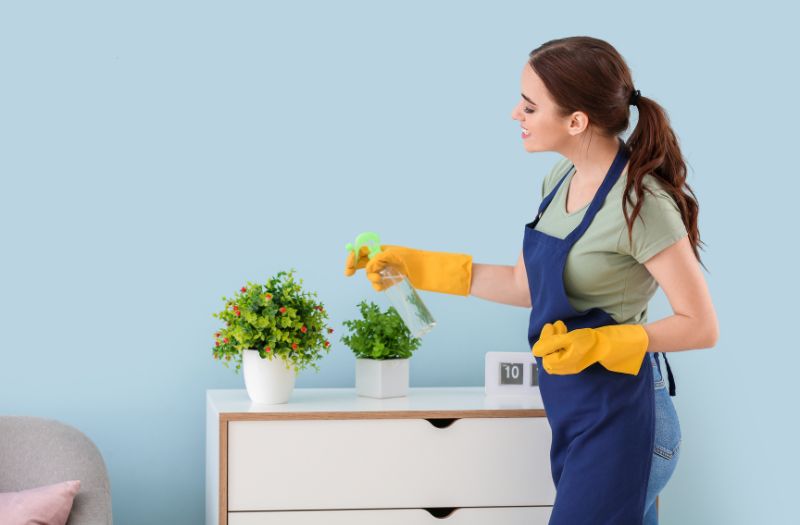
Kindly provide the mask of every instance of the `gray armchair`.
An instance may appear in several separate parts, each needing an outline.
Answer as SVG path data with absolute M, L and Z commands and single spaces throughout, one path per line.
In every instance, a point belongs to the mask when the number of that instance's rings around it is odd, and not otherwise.
M 18 491 L 74 479 L 81 480 L 81 487 L 74 500 L 67 525 L 112 525 L 110 485 L 105 464 L 99 450 L 87 436 L 75 428 L 55 420 L 24 416 L 0 416 L 0 492 Z

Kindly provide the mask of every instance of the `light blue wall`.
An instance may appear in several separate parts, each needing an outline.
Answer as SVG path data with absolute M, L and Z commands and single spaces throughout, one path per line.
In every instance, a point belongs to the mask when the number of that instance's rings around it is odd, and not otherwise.
M 220 325 L 211 315 L 245 280 L 261 280 L 291 266 L 326 305 L 338 337 L 362 298 L 379 300 L 364 277 L 343 277 L 344 244 L 364 229 L 380 231 L 386 243 L 473 254 L 476 262 L 513 265 L 520 250 L 523 230 L 539 203 L 540 184 L 557 154 L 525 154 L 510 111 L 518 100 L 520 73 L 529 51 L 550 38 L 586 34 L 610 40 L 628 61 L 637 88 L 666 107 L 690 166 L 689 182 L 698 197 L 708 283 L 720 318 L 721 336 L 715 349 L 673 355 L 685 445 L 677 473 L 662 496 L 663 524 L 786 522 L 794 496 L 789 487 L 798 468 L 794 422 L 798 352 L 796 334 L 797 114 L 796 33 L 790 14 L 769 1 L 735 8 L 690 1 L 648 5 L 636 2 L 533 3 L 389 2 L 7 2 L 0 3 L 0 338 L 0 413 L 51 416 L 79 427 L 97 443 L 110 469 L 116 524 L 200 524 L 204 510 L 204 392 L 210 388 L 243 388 L 242 378 L 211 359 L 212 332 Z M 422 296 L 440 323 L 411 361 L 411 386 L 482 385 L 485 351 L 526 351 L 527 310 L 476 299 L 429 294 Z M 336 336 L 331 354 L 297 379 L 297 387 L 353 387 L 354 358 Z M 661 291 L 652 302 L 650 321 L 672 314 Z

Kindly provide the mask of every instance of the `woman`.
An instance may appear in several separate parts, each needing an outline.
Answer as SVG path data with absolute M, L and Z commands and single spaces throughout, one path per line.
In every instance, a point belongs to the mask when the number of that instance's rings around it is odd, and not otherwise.
M 536 218 L 525 226 L 522 251 L 515 267 L 472 263 L 471 255 L 426 251 L 385 244 L 374 258 L 348 256 L 346 276 L 363 267 L 376 290 L 384 289 L 379 273 L 387 264 L 400 269 L 417 289 L 484 298 L 492 301 L 532 308 L 527 336 L 539 368 L 541 394 L 552 431 L 551 470 L 557 493 L 550 524 L 657 524 L 656 497 L 675 470 L 681 439 L 679 423 L 662 374 L 658 353 L 662 353 L 668 372 L 670 395 L 674 395 L 674 383 L 665 352 L 714 347 L 718 332 L 716 315 L 699 265 L 698 203 L 686 181 L 686 167 L 664 109 L 635 90 L 625 61 L 609 43 L 590 37 L 571 37 L 548 42 L 531 52 L 521 75 L 522 98 L 511 114 L 521 124 L 523 145 L 528 152 L 555 151 L 563 156 L 542 183 L 542 201 Z M 647 324 L 647 304 L 660 284 L 675 314 Z M 626 144 L 619 136 L 629 126 L 630 104 L 639 108 L 638 124 Z

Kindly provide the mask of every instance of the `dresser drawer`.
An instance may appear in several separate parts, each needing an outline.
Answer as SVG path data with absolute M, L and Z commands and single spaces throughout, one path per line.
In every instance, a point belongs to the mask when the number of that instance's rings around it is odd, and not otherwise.
M 456 509 L 446 517 L 436 517 L 424 509 L 349 510 L 274 512 L 245 512 L 229 513 L 228 525 L 486 525 L 493 522 L 502 525 L 547 525 L 551 511 L 550 507 L 497 507 L 493 508 L 462 508 Z
M 380 419 L 228 421 L 228 511 L 243 511 L 335 509 L 393 509 L 428 513 L 420 509 L 430 507 L 496 507 L 553 505 L 555 494 L 549 466 L 550 429 L 545 417 L 481 418 L 469 417 L 451 420 L 401 419 Z M 539 510 L 511 510 L 505 512 L 539 512 Z M 468 517 L 467 509 L 459 509 L 462 513 Z

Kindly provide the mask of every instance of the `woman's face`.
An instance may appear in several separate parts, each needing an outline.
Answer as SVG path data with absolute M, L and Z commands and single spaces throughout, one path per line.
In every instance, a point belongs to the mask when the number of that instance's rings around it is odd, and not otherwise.
M 512 112 L 512 119 L 519 121 L 522 128 L 521 133 L 521 138 L 523 145 L 528 152 L 553 151 L 559 151 L 565 140 L 570 137 L 568 130 L 569 119 L 556 115 L 556 105 L 550 98 L 546 87 L 530 65 L 526 63 L 522 71 L 520 100 Z

